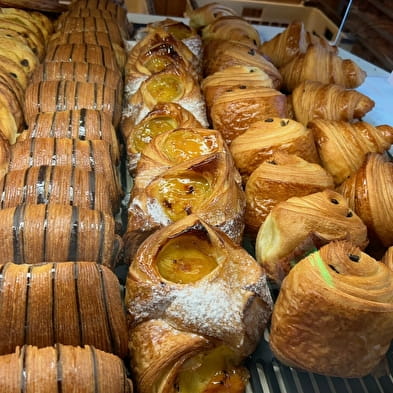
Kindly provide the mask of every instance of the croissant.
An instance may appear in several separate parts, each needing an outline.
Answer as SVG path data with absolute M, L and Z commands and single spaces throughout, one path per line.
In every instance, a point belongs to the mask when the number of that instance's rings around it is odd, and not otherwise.
M 26 90 L 25 99 L 25 115 L 28 125 L 31 118 L 42 112 L 51 112 L 67 110 L 92 109 L 97 110 L 101 110 L 111 116 L 114 126 L 118 125 L 121 115 L 121 102 L 119 102 L 119 96 L 115 90 L 99 83 L 77 82 L 70 80 L 60 80 L 56 81 L 44 81 L 36 83 L 31 83 Z
M 201 58 L 202 52 L 202 42 L 201 38 L 195 29 L 180 21 L 175 20 L 170 18 L 166 18 L 166 19 L 151 23 L 148 24 L 146 28 L 147 32 L 153 32 L 157 30 L 163 30 L 167 32 L 172 35 L 175 39 L 180 40 L 186 45 L 197 58 Z
M 23 204 L 13 208 L 0 210 L 0 232 L 2 240 L 0 250 L 3 260 L 19 263 L 27 263 L 35 264 L 43 262 L 66 261 L 92 261 L 113 268 L 116 264 L 122 244 L 121 238 L 115 234 L 115 224 L 113 216 L 97 210 L 86 209 L 73 206 L 55 204 L 39 205 L 27 205 Z
M 276 67 L 280 67 L 292 60 L 297 55 L 305 53 L 310 45 L 321 45 L 326 49 L 335 53 L 337 53 L 337 47 L 329 44 L 327 40 L 306 31 L 305 27 L 303 22 L 296 21 L 289 24 L 287 28 L 282 32 L 273 37 L 271 40 L 265 42 L 259 46 L 259 51 L 268 56 Z
M 213 22 L 204 27 L 201 33 L 202 35 L 202 40 L 205 41 L 212 39 L 216 39 L 229 40 L 245 44 L 250 47 L 258 48 L 261 43 L 259 32 L 247 21 L 243 18 L 232 15 L 227 16 L 223 16 L 214 20 Z
M 355 90 L 347 90 L 342 86 L 331 84 L 324 84 L 320 82 L 312 81 L 303 81 L 292 92 L 291 100 L 296 120 L 306 125 L 315 118 L 320 118 L 328 120 L 350 121 L 361 118 L 375 106 L 374 101 L 365 95 Z
M 393 270 L 393 247 L 389 247 L 383 256 L 382 261 L 390 270 Z
M 81 32 L 103 32 L 109 35 L 112 42 L 120 46 L 124 46 L 123 40 L 127 38 L 124 31 L 120 29 L 118 24 L 115 20 L 107 18 L 89 16 L 87 17 L 73 17 L 67 14 L 67 17 L 62 19 L 57 22 L 56 28 L 57 32 L 63 35 L 70 33 Z
M 106 267 L 92 262 L 65 262 L 63 263 L 50 263 L 35 265 L 7 263 L 0 266 L 2 277 L 2 290 L 0 294 L 1 303 L 0 355 L 12 353 L 16 347 L 27 344 L 43 347 L 49 346 L 59 343 L 69 345 L 91 345 L 98 349 L 123 357 L 127 355 L 127 341 L 128 337 L 126 318 L 118 288 L 119 284 L 116 275 Z
M 135 124 L 140 122 L 157 103 L 172 102 L 177 103 L 189 111 L 193 113 L 194 117 L 200 122 L 203 127 L 207 127 L 205 103 L 198 83 L 187 71 L 172 64 L 161 71 L 152 75 L 142 83 L 136 93 L 129 98 L 126 107 L 123 112 L 123 117 L 130 117 Z
M 60 166 L 38 166 L 20 170 L 8 172 L 0 181 L 0 188 L 1 192 L 0 203 L 0 209 L 15 207 L 23 203 L 30 204 L 41 204 L 54 203 L 80 207 L 88 209 L 93 209 L 100 210 L 108 214 L 113 214 L 117 212 L 120 206 L 120 200 L 111 200 L 111 195 L 107 192 L 108 186 L 106 178 L 100 173 L 74 167 Z
M 358 169 L 362 164 L 367 153 L 372 152 L 381 153 L 389 149 L 393 141 L 393 127 L 386 125 L 374 126 L 366 122 L 361 121 L 354 123 L 349 123 L 342 121 L 332 121 L 320 119 L 315 119 L 307 125 L 312 130 L 321 161 L 325 169 L 331 173 L 337 185 L 341 184 L 344 180 Z
M 368 153 L 360 168 L 342 183 L 337 189 L 347 200 L 349 205 L 361 218 L 367 226 L 369 233 L 369 237 L 375 238 L 385 247 L 393 246 L 393 218 L 390 216 L 393 211 L 393 193 L 390 188 L 393 183 L 393 164 L 387 156 L 375 153 Z
M 222 71 L 226 68 L 237 65 L 241 65 L 260 68 L 263 71 L 272 79 L 274 88 L 279 89 L 282 83 L 282 77 L 280 73 L 274 65 L 255 49 L 243 44 L 227 40 L 220 40 L 210 40 L 205 44 L 204 49 L 203 66 L 205 77 L 218 71 Z
M 96 140 L 84 140 L 60 138 L 30 138 L 12 145 L 9 154 L 8 171 L 20 170 L 44 165 L 47 166 L 65 166 L 78 168 L 96 172 L 103 175 L 106 179 L 108 183 L 108 192 L 112 200 L 117 200 L 122 194 L 118 175 L 113 165 L 108 144 L 104 141 Z
M 383 358 L 389 348 L 392 337 L 393 321 L 393 274 L 388 268 L 363 252 L 357 247 L 348 242 L 333 242 L 306 257 L 295 266 L 284 281 L 274 308 L 270 336 L 270 347 L 277 358 L 288 365 L 316 373 L 347 378 L 364 376 L 370 373 Z
M 253 124 L 261 120 L 271 117 L 287 117 L 287 100 L 286 96 L 277 90 L 269 88 L 242 88 L 242 87 L 229 89 L 216 98 L 211 108 L 210 115 L 212 120 L 213 128 L 221 132 L 228 145 L 230 145 L 235 138 L 242 134 Z
M 118 71 L 119 69 L 116 58 L 111 48 L 97 45 L 87 44 L 58 44 L 58 45 L 50 47 L 47 52 L 45 58 L 45 62 L 49 61 L 68 62 L 84 62 L 101 65 L 114 71 Z
M 210 111 L 215 101 L 221 94 L 230 89 L 235 88 L 260 88 L 262 87 L 273 88 L 273 82 L 269 76 L 262 70 L 256 67 L 241 65 L 226 68 L 208 76 L 202 81 L 201 86 L 205 99 L 208 111 Z
M 314 163 L 310 163 L 295 155 L 278 151 L 257 167 L 251 174 L 247 181 L 245 188 L 246 203 L 245 220 L 246 227 L 250 233 L 256 234 L 272 208 L 280 202 L 295 196 L 300 197 L 328 189 L 334 189 L 333 177 L 319 165 Z
M 210 24 L 219 18 L 232 15 L 236 16 L 236 12 L 232 9 L 219 3 L 213 2 L 187 12 L 187 16 L 189 17 L 189 22 L 190 26 L 198 30 Z
M 227 152 L 217 152 L 192 159 L 172 167 L 153 180 L 150 184 L 146 186 L 145 191 L 132 199 L 129 204 L 127 234 L 123 237 L 126 243 L 125 248 L 130 250 L 129 255 L 138 247 L 142 240 L 154 231 L 193 213 L 197 214 L 208 223 L 221 229 L 236 242 L 240 242 L 244 226 L 243 217 L 245 205 L 244 194 L 238 183 L 232 159 Z
M 140 154 L 155 136 L 163 132 L 178 128 L 201 128 L 201 124 L 196 120 L 192 113 L 175 103 L 167 102 L 169 103 L 158 103 L 153 108 L 137 125 L 132 125 L 132 118 L 123 118 L 122 127 L 122 133 L 126 139 L 127 153 L 130 165 L 129 169 L 134 170 L 140 156 Z
M 343 196 L 332 190 L 326 190 L 301 197 L 293 197 L 274 206 L 259 229 L 256 242 L 256 258 L 266 270 L 267 274 L 279 284 L 289 272 L 291 268 L 296 262 L 313 249 L 333 240 L 347 240 L 363 249 L 367 246 L 368 242 L 366 225 L 349 207 Z
M 37 391 L 55 391 L 60 388 L 62 392 L 70 392 L 81 393 L 95 390 L 116 393 L 133 393 L 133 384 L 127 377 L 127 372 L 121 359 L 116 356 L 97 349 L 93 346 L 77 347 L 57 344 L 53 347 L 39 348 L 28 345 L 21 348 L 16 348 L 14 353 L 0 357 L 0 390 L 10 393 L 16 393 L 23 390 L 30 391 L 40 389 Z
M 155 177 L 160 175 L 166 170 L 176 165 L 203 155 L 207 155 L 220 152 L 230 154 L 219 131 L 199 128 L 178 128 L 176 129 L 167 131 L 158 135 L 144 148 L 137 166 L 131 195 L 136 196 L 140 193 L 144 193 L 145 188 Z
M 297 85 L 306 80 L 317 81 L 327 84 L 330 83 L 340 85 L 346 88 L 355 88 L 361 85 L 366 78 L 366 74 L 356 63 L 349 59 L 343 59 L 334 53 L 323 48 L 322 46 L 310 45 L 305 54 L 299 54 L 290 61 L 278 69 L 281 74 L 283 79 L 283 84 L 287 91 L 292 91 Z
M 29 82 L 29 77 L 25 72 L 20 64 L 5 56 L 0 53 L 0 68 L 7 71 L 21 87 L 24 91 L 26 88 Z
M 250 127 L 241 135 L 237 136 L 232 142 L 230 148 L 235 164 L 243 178 L 245 183 L 251 174 L 263 161 L 270 159 L 273 153 L 279 151 L 297 155 L 307 161 L 314 163 L 319 163 L 319 159 L 311 131 L 301 124 L 291 119 L 275 117 L 269 118 L 252 123 Z
M 188 71 L 197 80 L 200 74 L 200 64 L 199 60 L 182 41 L 176 39 L 164 30 L 156 30 L 140 40 L 135 45 L 128 54 L 125 69 L 125 88 L 128 95 L 134 94 L 140 86 L 140 84 L 150 76 L 164 70 L 169 64 L 173 64 Z
M 204 385 L 213 384 L 214 375 L 223 377 L 223 368 L 228 366 L 228 383 L 235 383 L 232 378 L 246 377 L 238 366 L 245 357 L 253 351 L 262 334 L 271 313 L 272 302 L 263 270 L 247 252 L 232 242 L 221 231 L 217 231 L 195 215 L 191 215 L 157 232 L 148 238 L 139 249 L 129 270 L 126 283 L 126 306 L 128 310 L 131 329 L 130 333 L 131 365 L 136 370 L 136 380 L 142 392 L 152 392 L 151 386 L 159 386 L 157 392 L 169 391 L 169 387 L 179 384 L 183 391 L 198 392 L 206 391 Z M 190 369 L 189 364 L 195 365 Z
M 29 138 L 64 138 L 86 140 L 102 140 L 109 144 L 112 160 L 116 165 L 119 161 L 119 146 L 115 130 L 112 124 L 110 116 L 102 111 L 89 109 L 37 113 L 35 117 L 30 119 L 29 126 L 18 138 L 18 143 Z
M 110 34 L 106 32 L 88 30 L 80 31 L 73 31 L 65 33 L 61 30 L 53 34 L 50 39 L 47 46 L 47 50 L 52 50 L 52 47 L 62 44 L 83 44 L 103 46 L 112 49 L 116 58 L 117 63 L 120 68 L 124 68 L 126 60 L 126 53 L 123 46 L 122 40 L 120 43 L 112 42 Z

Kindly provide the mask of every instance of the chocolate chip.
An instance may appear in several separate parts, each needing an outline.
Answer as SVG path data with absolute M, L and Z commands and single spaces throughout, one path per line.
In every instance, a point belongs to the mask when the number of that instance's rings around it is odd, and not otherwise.
M 166 208 L 171 209 L 172 207 L 172 203 L 170 202 L 166 199 L 164 199 L 163 204 L 164 204 Z
M 23 66 L 27 67 L 29 64 L 28 60 L 26 59 L 24 59 L 20 61 L 20 64 Z
M 339 204 L 339 201 L 338 203 L 337 199 L 332 198 L 331 201 L 333 204 Z
M 247 86 L 243 85 L 240 85 L 239 88 L 242 89 L 247 89 Z
M 192 194 L 194 191 L 194 187 L 190 185 L 191 186 L 187 186 L 186 189 L 186 193 L 188 194 Z
M 274 160 L 270 160 L 272 161 L 268 161 L 266 162 L 273 165 L 277 165 L 277 164 Z
M 359 262 L 360 258 L 358 255 L 353 254 L 349 254 L 348 256 L 351 261 L 355 262 Z
M 347 217 L 352 217 L 353 215 L 354 214 L 350 211 L 349 211 L 346 216 Z
M 269 119 L 266 119 L 263 121 L 268 122 L 272 122 L 275 120 L 271 118 L 267 118 Z
M 290 120 L 284 121 L 286 120 L 281 120 L 280 123 L 282 127 L 288 125 L 289 121 Z
M 253 41 L 254 45 L 257 45 L 257 43 L 255 39 Z
M 10 71 L 10 75 L 14 78 L 17 79 L 17 75 L 15 73 L 11 72 Z
M 256 70 L 252 69 L 248 72 L 252 73 L 255 72 L 255 71 Z
M 192 214 L 192 210 L 191 206 L 186 206 L 184 210 L 186 211 L 187 215 L 191 215 Z
M 253 57 L 255 54 L 255 50 L 254 49 L 250 49 L 248 52 L 248 54 L 252 55 Z
M 339 274 L 341 273 L 335 268 L 335 266 L 329 264 L 328 266 L 334 271 Z

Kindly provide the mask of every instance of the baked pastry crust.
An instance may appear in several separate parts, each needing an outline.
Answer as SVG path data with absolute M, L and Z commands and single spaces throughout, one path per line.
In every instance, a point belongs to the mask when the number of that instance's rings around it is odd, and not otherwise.
M 234 139 L 241 135 L 255 123 L 267 118 L 287 118 L 287 100 L 286 96 L 277 90 L 270 88 L 241 88 L 233 88 L 229 89 L 216 98 L 211 108 L 210 115 L 212 120 L 213 128 L 221 132 L 227 144 L 230 145 Z
M 300 197 L 328 189 L 334 189 L 334 184 L 332 176 L 318 164 L 308 162 L 298 156 L 278 151 L 256 168 L 251 174 L 245 186 L 246 204 L 245 218 L 246 230 L 255 236 L 260 227 L 273 207 L 279 203 L 295 196 Z
M 334 240 L 347 240 L 363 249 L 368 245 L 367 228 L 361 219 L 350 209 L 346 200 L 342 195 L 332 190 L 327 190 L 301 197 L 293 197 L 274 206 L 259 230 L 256 242 L 256 257 L 271 278 L 280 284 L 292 267 L 300 259 L 315 248 Z
M 393 164 L 389 158 L 385 155 L 374 153 L 369 153 L 365 158 L 361 167 L 341 184 L 337 189 L 347 200 L 350 207 L 356 212 L 367 226 L 370 238 L 378 241 L 385 247 L 393 246 L 393 217 L 391 217 L 393 210 L 393 193 L 391 189 L 393 182 Z
M 278 151 L 296 155 L 312 163 L 319 163 L 319 158 L 311 131 L 300 123 L 287 118 L 275 117 L 265 117 L 264 119 L 253 123 L 245 132 L 234 139 L 231 144 L 230 149 L 237 167 L 245 183 L 253 171 L 264 161 L 270 159 L 273 154 Z
M 118 280 L 115 274 L 107 268 L 92 262 L 59 262 L 34 265 L 7 263 L 0 266 L 2 277 L 2 284 L 0 314 L 1 318 L 0 341 L 0 355 L 12 353 L 16 347 L 27 344 L 44 347 L 62 343 L 66 345 L 91 345 L 98 349 L 115 354 L 120 357 L 124 357 L 128 354 L 127 343 L 128 339 L 126 317 L 118 287 Z
M 274 308 L 270 336 L 270 345 L 276 357 L 287 365 L 316 373 L 347 378 L 364 376 L 370 373 L 382 359 L 389 348 L 393 323 L 393 274 L 387 267 L 370 257 L 348 242 L 333 242 L 311 254 L 296 265 L 284 281 Z
M 337 185 L 341 184 L 348 176 L 357 171 L 362 164 L 367 153 L 373 152 L 382 153 L 389 149 L 393 141 L 393 127 L 386 125 L 375 126 L 363 121 L 352 123 L 341 121 L 332 121 L 320 119 L 315 119 L 307 125 L 312 131 L 323 167 L 331 173 Z

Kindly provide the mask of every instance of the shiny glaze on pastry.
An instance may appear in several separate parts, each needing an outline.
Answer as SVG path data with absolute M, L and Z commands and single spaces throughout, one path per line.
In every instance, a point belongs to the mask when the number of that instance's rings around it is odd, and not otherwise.
M 332 190 L 327 190 L 301 197 L 293 197 L 274 206 L 261 226 L 258 233 L 256 243 L 256 258 L 266 270 L 268 275 L 278 283 L 282 281 L 296 262 L 315 248 L 334 240 L 348 240 L 363 249 L 368 245 L 367 228 L 360 218 L 350 209 L 346 200 L 343 196 Z
M 288 365 L 315 373 L 347 378 L 362 377 L 370 373 L 382 359 L 389 348 L 392 337 L 393 325 L 393 274 L 388 268 L 363 252 L 357 247 L 348 242 L 333 242 L 306 257 L 295 266 L 284 281 L 273 311 L 270 345 L 276 357 Z

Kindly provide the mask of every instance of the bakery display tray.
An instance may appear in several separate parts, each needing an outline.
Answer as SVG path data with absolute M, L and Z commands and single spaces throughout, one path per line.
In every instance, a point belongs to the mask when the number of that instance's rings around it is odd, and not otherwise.
M 269 335 L 268 328 L 255 351 L 246 361 L 246 365 L 250 373 L 250 382 L 247 387 L 246 393 L 393 393 L 393 344 L 388 352 L 384 361 L 376 371 L 376 375 L 369 375 L 365 377 L 347 379 L 320 375 L 302 371 L 284 365 L 274 358 L 269 346 Z M 340 49 L 340 57 L 354 59 L 369 74 L 365 82 L 357 90 L 367 95 L 375 101 L 375 108 L 363 119 L 374 125 L 383 124 L 393 124 L 393 113 L 390 107 L 393 100 L 393 84 L 388 81 L 389 73 L 355 56 L 344 50 Z M 134 26 L 134 33 L 146 26 L 147 23 L 163 19 L 166 17 L 151 15 L 128 14 L 128 19 Z M 265 41 L 269 39 L 283 29 L 274 27 L 260 26 L 255 26 Z M 119 266 L 118 276 L 121 282 L 125 284 L 126 266 Z M 252 244 L 246 240 L 243 245 L 246 250 L 253 254 Z M 270 288 L 274 300 L 278 296 L 278 289 L 272 284 Z M 128 183 L 125 187 L 130 188 L 129 179 L 124 168 L 123 175 L 128 178 L 122 180 Z M 187 21 L 182 18 L 172 18 L 178 20 Z M 393 146 L 389 152 L 393 153 Z

